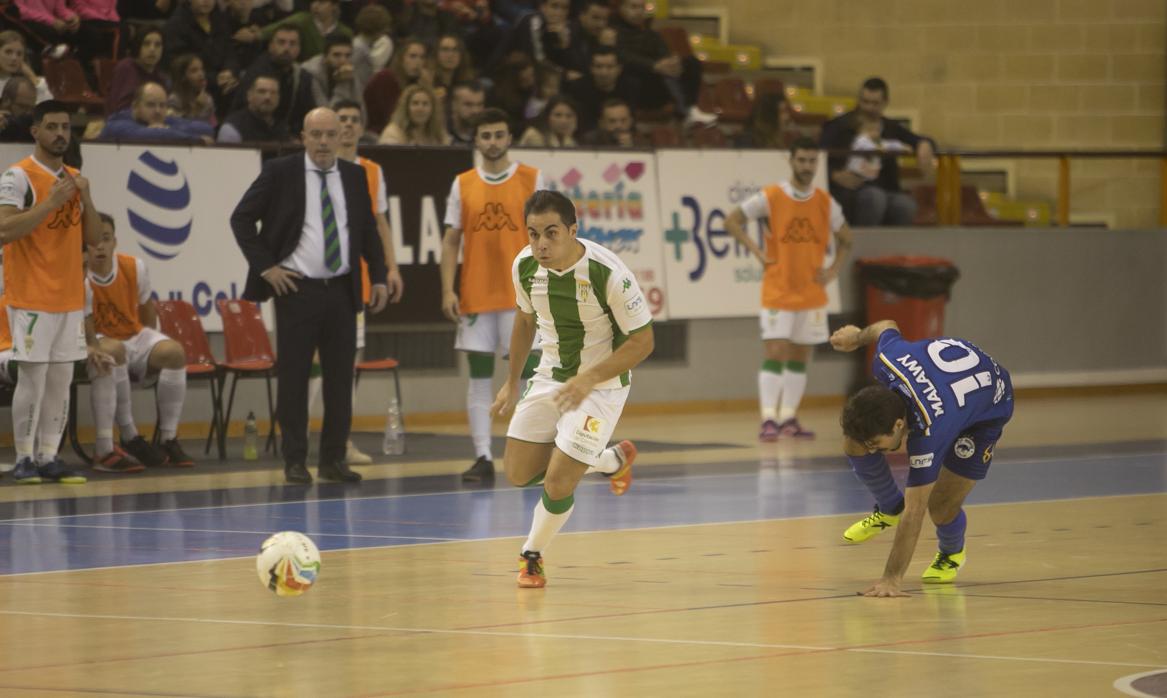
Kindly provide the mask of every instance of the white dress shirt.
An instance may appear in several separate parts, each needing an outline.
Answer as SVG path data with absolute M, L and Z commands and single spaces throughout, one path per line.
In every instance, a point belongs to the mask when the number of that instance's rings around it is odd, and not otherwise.
M 324 233 L 320 195 L 320 169 L 305 153 L 305 212 L 302 232 L 298 245 L 291 255 L 279 263 L 283 267 L 297 271 L 306 277 L 320 279 L 343 275 L 350 271 L 348 222 L 344 192 L 338 165 L 334 163 L 326 172 L 326 181 L 336 221 L 340 246 L 341 264 L 337 271 L 330 270 L 325 263 Z

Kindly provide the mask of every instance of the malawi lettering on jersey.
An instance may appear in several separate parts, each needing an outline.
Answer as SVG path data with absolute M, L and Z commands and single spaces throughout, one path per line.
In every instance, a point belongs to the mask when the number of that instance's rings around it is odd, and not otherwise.
M 944 414 L 943 401 L 934 384 L 926 375 L 923 367 L 909 355 L 905 355 L 895 360 L 900 364 L 914 377 L 915 381 L 923 387 L 922 391 L 930 406 L 934 417 L 938 417 Z

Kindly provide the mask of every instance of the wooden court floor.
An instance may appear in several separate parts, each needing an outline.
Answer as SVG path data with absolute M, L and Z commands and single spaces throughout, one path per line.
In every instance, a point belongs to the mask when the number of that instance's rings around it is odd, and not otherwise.
M 926 531 L 908 575 L 909 599 L 877 600 L 854 596 L 880 574 L 891 538 L 856 546 L 841 545 L 839 534 L 856 513 L 644 527 L 632 515 L 616 530 L 573 531 L 560 536 L 546 555 L 550 585 L 540 592 L 515 588 L 513 562 L 521 537 L 328 551 L 319 585 L 299 599 L 278 599 L 259 587 L 251 557 L 0 576 L 0 696 L 575 696 L 1121 696 L 1115 682 L 1167 667 L 1167 489 L 1166 485 L 1144 493 L 970 505 L 969 563 L 955 586 L 923 589 L 913 582 L 936 548 Z M 1034 400 L 1019 411 L 1001 447 L 1142 442 L 1163 482 L 1167 400 L 1161 395 Z M 766 468 L 797 467 L 801 459 L 834 453 L 833 410 L 820 410 L 806 420 L 824 435 L 813 443 L 761 448 L 753 443 L 753 418 L 748 413 L 628 419 L 621 436 L 678 441 L 676 452 L 646 454 L 642 469 L 755 458 Z M 404 472 L 455 472 L 466 464 L 451 462 L 412 467 L 371 465 L 366 476 L 392 477 Z M 173 482 L 154 480 L 151 487 L 209 487 L 196 472 Z M 702 484 L 717 478 L 706 471 L 692 480 L 694 519 L 700 518 Z M 722 442 L 734 447 L 696 450 L 683 443 Z M 242 485 L 279 474 L 240 473 Z M 144 482 L 126 482 L 127 491 L 142 491 Z M 0 489 L 6 500 L 26 490 Z

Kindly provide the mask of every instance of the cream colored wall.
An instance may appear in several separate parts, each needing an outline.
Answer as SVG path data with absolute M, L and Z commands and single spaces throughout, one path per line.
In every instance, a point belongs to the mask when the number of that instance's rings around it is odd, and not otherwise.
M 729 9 L 731 42 L 762 45 L 765 55 L 820 56 L 823 61 L 826 92 L 851 95 L 864 78 L 878 74 L 889 81 L 893 109 L 910 109 L 919 114 L 918 130 L 936 138 L 946 148 L 991 149 L 1107 149 L 1164 148 L 1167 117 L 1164 92 L 1167 37 L 1167 0 L 800 0 L 673 0 L 673 7 L 724 7 Z M 1072 212 L 1112 212 L 1119 226 L 1149 226 L 1158 223 L 1161 166 L 1155 161 L 1085 161 L 1072 166 Z M 1017 163 L 1017 194 L 1053 199 L 1056 188 L 1056 165 L 1033 161 Z

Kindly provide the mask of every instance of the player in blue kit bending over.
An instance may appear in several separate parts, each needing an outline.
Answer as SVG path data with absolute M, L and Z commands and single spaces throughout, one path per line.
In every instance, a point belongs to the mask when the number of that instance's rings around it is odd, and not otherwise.
M 864 592 L 866 596 L 882 597 L 907 596 L 901 589 L 903 577 L 914 553 L 926 511 L 936 526 L 940 551 L 922 575 L 923 583 L 951 583 L 966 560 L 965 546 L 966 516 L 961 506 L 968 494 L 989 469 L 995 445 L 1013 412 L 1013 390 L 1008 372 L 968 340 L 944 337 L 915 342 L 905 341 L 895 322 L 884 320 L 861 330 L 852 324 L 839 329 L 829 338 L 834 349 L 850 352 L 876 342 L 872 371 L 878 384 L 864 388 L 849 399 L 841 415 L 845 453 L 858 478 L 876 498 L 875 512 L 844 531 L 845 540 L 858 544 L 898 524 L 892 549 L 881 580 Z M 899 450 L 906 436 L 910 468 L 904 493 L 893 478 L 884 453 Z

